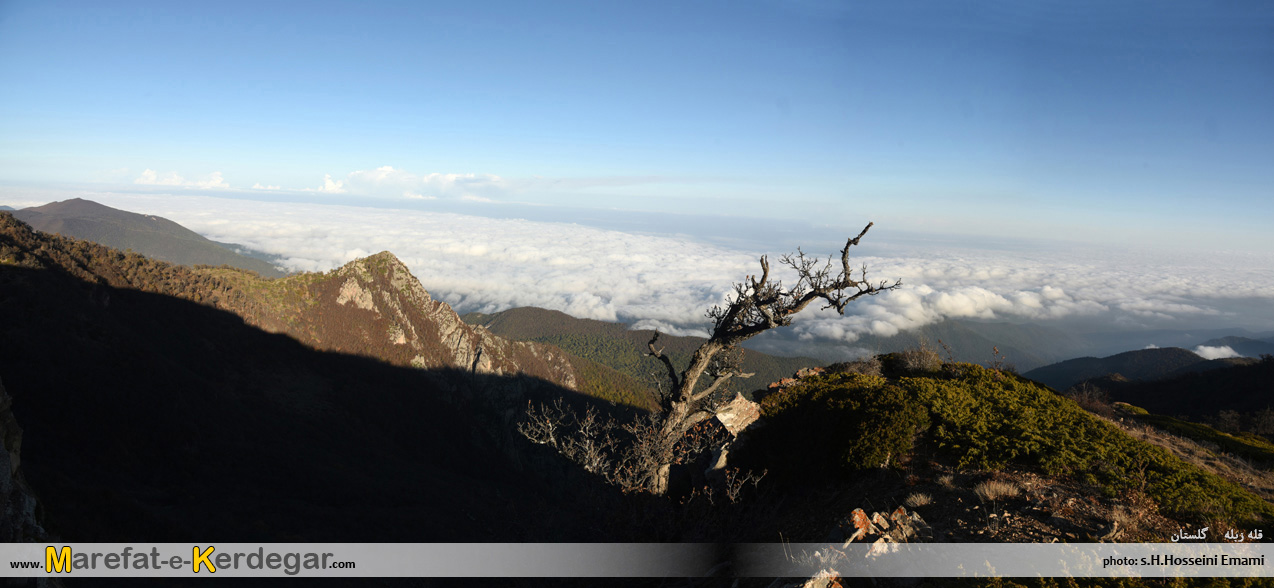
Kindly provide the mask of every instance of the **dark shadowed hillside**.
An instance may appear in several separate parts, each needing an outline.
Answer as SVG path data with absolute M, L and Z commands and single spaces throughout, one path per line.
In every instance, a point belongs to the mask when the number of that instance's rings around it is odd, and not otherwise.
M 1186 374 L 1202 372 L 1236 366 L 1253 364 L 1259 362 L 1260 359 L 1249 357 L 1238 357 L 1234 358 L 1226 358 L 1210 360 L 1206 360 L 1186 365 L 1163 377 L 1170 378 Z
M 278 277 L 284 275 L 281 270 L 268 262 L 238 254 L 168 219 L 115 209 L 95 202 L 76 198 L 20 210 L 12 214 L 38 230 L 91 241 L 119 249 L 129 249 L 156 259 L 187 265 L 227 265 L 253 271 L 267 277 Z
M 22 467 L 41 501 L 49 531 L 73 541 L 438 541 L 596 539 L 563 504 L 561 493 L 519 473 L 520 464 L 510 460 L 508 423 L 492 424 L 505 411 L 524 404 L 526 394 L 574 394 L 533 377 L 397 367 L 371 358 L 314 350 L 287 336 L 265 332 L 210 304 L 249 298 L 227 281 L 86 243 L 34 233 L 8 215 L 0 214 L 0 372 L 23 430 Z M 162 288 L 183 293 L 182 297 L 145 290 Z
M 1064 390 L 1082 381 L 1116 373 L 1130 380 L 1148 380 L 1167 376 L 1185 367 L 1205 361 L 1202 357 L 1188 350 L 1177 348 L 1162 348 L 1131 351 L 1103 358 L 1085 357 L 1064 361 L 1028 371 L 1022 375 L 1046 384 L 1057 390 Z
M 1111 399 L 1141 407 L 1152 413 L 1174 416 L 1183 416 L 1196 420 L 1215 416 L 1221 410 L 1232 410 L 1241 413 L 1254 413 L 1274 406 L 1274 359 L 1225 365 L 1219 368 L 1202 372 L 1185 373 L 1169 378 L 1152 381 L 1101 382 L 1097 384 L 1109 394 Z

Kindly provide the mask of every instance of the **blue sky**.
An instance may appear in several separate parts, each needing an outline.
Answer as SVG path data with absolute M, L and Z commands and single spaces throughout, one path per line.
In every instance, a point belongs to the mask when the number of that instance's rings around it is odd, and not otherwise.
M 865 306 L 856 316 L 803 331 L 852 342 L 856 332 L 884 333 L 946 318 L 1074 319 L 1139 328 L 1213 324 L 1274 328 L 1274 42 L 1274 2 L 833 2 L 824 0 L 707 2 L 297 2 L 0 2 L 0 204 L 30 205 L 82 195 L 129 210 L 166 215 L 215 238 L 245 243 L 292 258 L 293 269 L 325 269 L 382 248 L 401 253 L 426 284 L 450 301 L 488 310 L 531 303 L 594 318 L 648 320 L 689 328 L 763 252 L 833 251 L 870 220 L 878 223 L 862 252 L 909 281 L 911 292 Z M 682 251 L 705 275 L 662 275 L 684 270 L 662 250 Z M 605 250 L 607 267 L 587 256 Z M 513 253 L 527 266 L 506 267 Z
M 813 1 L 791 2 L 641 3 L 334 3 L 144 3 L 4 2 L 0 12 L 0 180 L 14 186 L 88 184 L 136 189 L 145 169 L 159 178 L 250 192 L 254 185 L 297 191 L 387 166 L 414 177 L 473 173 L 477 198 L 551 205 L 801 219 L 868 216 L 906 230 L 1090 239 L 1131 237 L 1172 242 L 1179 230 L 1201 231 L 1242 249 L 1274 245 L 1265 228 L 1274 213 L 1274 6 L 1266 2 L 1194 3 L 844 3 Z M 374 195 L 392 200 L 410 190 L 354 190 L 348 181 L 343 202 Z M 463 197 L 462 191 L 438 189 L 420 196 Z

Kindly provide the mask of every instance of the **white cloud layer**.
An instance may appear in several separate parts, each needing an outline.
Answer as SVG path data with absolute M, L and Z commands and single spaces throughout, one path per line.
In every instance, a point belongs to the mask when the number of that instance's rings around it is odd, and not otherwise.
M 222 172 L 212 172 L 206 179 L 198 180 L 187 180 L 176 172 L 172 171 L 162 174 L 148 168 L 143 171 L 141 175 L 134 180 L 134 184 L 145 185 L 164 186 L 187 187 L 205 189 L 218 188 L 223 189 L 231 187 L 222 177 Z
M 197 196 L 103 194 L 90 196 L 112 206 L 167 217 L 215 240 L 236 243 L 284 256 L 287 267 L 305 271 L 328 270 L 358 257 L 389 249 L 405 262 L 431 292 L 461 310 L 491 312 L 518 306 L 539 306 L 584 318 L 635 321 L 674 333 L 705 332 L 704 310 L 725 300 L 733 282 L 757 271 L 758 252 L 736 250 L 683 237 L 641 235 L 576 225 L 417 211 L 328 205 L 246 201 Z M 854 264 L 867 263 L 873 279 L 903 278 L 904 289 L 856 301 L 844 315 L 813 309 L 797 318 L 792 333 L 806 340 L 853 344 L 864 332 L 884 336 L 950 318 L 1040 321 L 1087 319 L 1106 328 L 1169 325 L 1186 319 L 1234 320 L 1228 300 L 1274 300 L 1273 265 L 1268 257 L 1249 257 L 1244 264 L 1176 259 L 1170 262 L 1107 252 L 1102 255 L 978 252 L 913 248 L 896 257 L 856 257 Z M 376 172 L 387 179 L 399 171 L 384 167 Z
M 1193 352 L 1205 359 L 1210 360 L 1228 358 L 1241 357 L 1241 354 L 1238 353 L 1229 346 L 1205 346 L 1201 345 L 1194 348 Z

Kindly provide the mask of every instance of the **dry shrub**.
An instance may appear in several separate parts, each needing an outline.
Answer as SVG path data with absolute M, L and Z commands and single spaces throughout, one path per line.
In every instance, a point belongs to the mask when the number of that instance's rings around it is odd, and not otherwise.
M 1110 512 L 1110 520 L 1118 524 L 1118 528 L 1122 529 L 1130 533 L 1135 532 L 1139 529 L 1141 517 L 1132 512 L 1128 507 L 1121 506 L 1117 506 Z
M 1110 401 L 1109 394 L 1102 389 L 1088 382 L 1084 382 L 1068 389 L 1064 395 L 1077 403 L 1080 407 L 1089 412 L 1112 419 L 1117 417 L 1116 412 Z
M 832 364 L 827 368 L 827 372 L 831 374 L 844 373 L 855 373 L 870 376 L 881 376 L 882 372 L 880 359 L 876 356 L 868 357 L 848 362 L 840 362 Z
M 913 509 L 929 505 L 933 500 L 932 496 L 926 493 L 915 492 L 907 496 L 904 501 L 904 504 L 908 507 Z
M 942 363 L 941 359 L 938 353 L 928 349 L 921 348 L 904 351 L 898 354 L 901 364 L 903 370 L 909 372 L 931 372 L 936 371 L 941 367 Z
M 949 474 L 945 474 L 938 477 L 937 480 L 938 484 L 948 489 L 952 489 L 955 487 L 954 480 L 954 475 Z
M 1019 495 L 1021 490 L 1017 485 L 1011 482 L 999 480 L 988 480 L 977 484 L 974 488 L 975 494 L 986 501 L 993 501 L 1007 497 L 1015 497 Z

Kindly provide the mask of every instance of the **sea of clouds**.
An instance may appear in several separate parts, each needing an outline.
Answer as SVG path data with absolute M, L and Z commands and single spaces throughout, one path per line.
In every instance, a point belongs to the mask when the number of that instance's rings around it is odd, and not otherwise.
M 433 295 L 461 311 L 494 312 L 523 305 L 560 310 L 576 317 L 627 322 L 676 334 L 706 333 L 705 310 L 728 299 L 732 283 L 758 271 L 757 257 L 768 252 L 773 263 L 782 252 L 731 248 L 684 236 L 637 234 L 570 223 L 490 218 L 465 214 L 292 202 L 265 202 L 203 196 L 151 194 L 99 193 L 81 195 L 118 208 L 167 217 L 212 239 L 237 243 L 282 257 L 287 270 L 324 271 L 386 249 L 399 257 Z M 1112 329 L 1200 324 L 1252 324 L 1252 317 L 1239 316 L 1230 302 L 1274 301 L 1274 264 L 1269 256 L 1241 253 L 1223 261 L 1212 257 L 1156 256 L 1090 248 L 1079 251 L 957 249 L 916 244 L 897 247 L 893 255 L 853 256 L 854 267 L 867 264 L 872 279 L 902 278 L 905 288 L 856 302 L 844 316 L 815 308 L 798 317 L 791 332 L 802 340 L 847 345 L 866 332 L 882 337 L 949 318 L 1049 322 L 1082 320 Z M 876 226 L 864 241 L 880 238 L 888 228 Z M 1272 317 L 1264 316 L 1252 327 L 1269 329 Z

